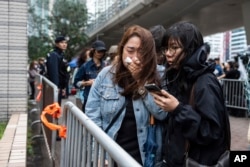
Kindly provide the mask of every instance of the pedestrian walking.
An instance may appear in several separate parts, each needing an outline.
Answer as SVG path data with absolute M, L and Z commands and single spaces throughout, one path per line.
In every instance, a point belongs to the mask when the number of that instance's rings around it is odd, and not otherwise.
M 118 45 L 114 45 L 110 46 L 110 47 L 108 51 L 108 55 L 105 60 L 105 62 L 106 66 L 116 63 L 116 62 L 118 55 L 117 56 L 118 49 Z
M 157 61 L 158 65 L 165 65 L 166 61 L 165 55 L 162 52 L 161 48 L 162 44 L 162 40 L 164 35 L 166 31 L 166 29 L 161 25 L 156 25 L 154 26 L 149 29 L 153 36 L 155 42 L 155 46 L 157 55 Z
M 145 90 L 144 85 L 147 83 L 156 83 L 160 84 L 160 77 L 157 71 L 157 60 L 153 38 L 151 33 L 147 30 L 139 26 L 135 25 L 128 28 L 122 38 L 118 48 L 118 53 L 117 62 L 106 67 L 99 73 L 90 91 L 85 110 L 87 116 L 91 119 L 107 133 L 112 138 L 140 164 L 144 165 L 146 152 L 144 145 L 147 139 L 150 113 L 158 119 L 163 119 L 166 117 L 167 113 L 161 110 L 153 101 L 153 97 Z M 155 134 L 158 142 L 158 146 L 155 157 L 155 161 L 160 161 L 161 157 L 161 129 L 158 127 Z M 163 74 L 164 70 L 160 73 Z
M 29 73 L 28 82 L 29 80 L 30 90 L 31 90 L 29 99 L 32 100 L 36 99 L 35 98 L 35 76 L 39 74 L 38 69 L 38 62 L 35 60 L 31 62 L 29 66 L 28 75 Z
M 90 56 L 89 56 L 91 49 L 92 48 L 86 47 L 84 48 L 83 48 L 78 58 L 77 59 L 77 66 L 74 70 L 72 77 L 72 84 L 74 84 L 76 74 L 81 66 L 89 60 Z M 84 102 L 84 91 L 85 87 L 83 86 L 82 85 L 82 81 L 79 81 L 76 83 L 78 87 L 77 90 L 75 98 L 76 96 L 76 103 L 77 107 L 81 109 Z
M 103 59 L 106 51 L 106 47 L 104 42 L 100 40 L 95 40 L 97 41 L 93 42 L 91 50 L 89 54 L 89 55 L 91 59 L 87 62 L 82 65 L 77 72 L 74 81 L 74 85 L 76 88 L 85 87 L 83 97 L 84 95 L 84 102 L 82 106 L 82 111 L 85 112 L 85 107 L 88 97 L 90 89 L 96 78 L 98 73 L 100 72 L 105 65 L 104 61 Z
M 44 60 L 43 56 L 42 58 L 41 56 L 38 60 L 38 64 L 39 74 L 45 76 L 46 74 L 46 70 L 47 72 L 46 66 Z
M 207 52 L 203 40 L 203 36 L 195 25 L 187 22 L 179 22 L 167 29 L 163 42 L 163 52 L 165 53 L 167 62 L 165 78 L 166 85 L 165 90 L 161 90 L 161 95 L 152 92 L 156 104 L 168 113 L 167 124 L 167 132 L 165 136 L 163 149 L 164 153 L 165 163 L 161 166 L 174 167 L 179 167 L 188 166 L 186 163 L 191 159 L 197 163 L 207 166 L 211 166 L 217 164 L 221 156 L 227 154 L 226 167 L 229 162 L 229 155 L 228 151 L 230 148 L 230 129 L 229 120 L 224 101 L 222 87 L 213 72 L 215 68 L 213 64 L 206 63 L 207 57 Z

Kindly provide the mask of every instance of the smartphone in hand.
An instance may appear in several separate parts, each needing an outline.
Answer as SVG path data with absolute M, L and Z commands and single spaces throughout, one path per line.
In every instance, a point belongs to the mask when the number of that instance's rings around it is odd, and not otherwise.
M 160 87 L 153 83 L 151 84 L 147 84 L 143 86 L 150 92 L 161 94 L 161 90 Z

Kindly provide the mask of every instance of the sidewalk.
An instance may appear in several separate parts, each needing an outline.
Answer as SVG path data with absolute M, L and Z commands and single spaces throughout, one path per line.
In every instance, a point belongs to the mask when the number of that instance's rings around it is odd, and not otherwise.
M 27 114 L 25 113 L 18 113 L 12 115 L 5 130 L 4 134 L 1 140 L 0 141 L 0 166 L 3 167 L 25 167 L 26 165 L 26 152 L 27 144 L 26 146 L 27 140 Z
M 245 117 L 244 118 L 240 117 L 236 117 L 230 116 L 231 135 L 231 150 L 236 150 L 241 151 L 245 150 L 243 151 L 249 150 L 250 143 L 248 143 L 247 138 L 247 136 L 249 124 L 250 119 Z

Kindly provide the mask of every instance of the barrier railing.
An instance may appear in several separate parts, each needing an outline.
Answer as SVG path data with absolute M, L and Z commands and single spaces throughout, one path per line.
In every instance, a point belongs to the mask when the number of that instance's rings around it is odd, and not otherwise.
M 71 102 L 65 102 L 63 110 L 62 125 L 66 127 L 66 138 L 62 138 L 61 144 L 60 167 L 73 167 L 77 166 L 92 167 L 101 167 L 105 166 L 113 167 L 115 162 L 118 166 L 125 167 L 131 166 L 136 167 L 140 165 L 113 140 L 93 122 L 78 108 Z M 248 111 L 245 89 L 245 82 L 247 81 L 242 80 L 222 79 L 221 82 L 224 94 L 226 106 L 229 108 L 234 108 Z M 58 97 L 58 91 L 56 86 L 45 77 L 38 75 L 36 78 L 37 94 L 37 105 L 40 112 L 47 106 L 56 102 Z M 48 162 L 48 166 L 54 166 L 56 134 L 56 131 L 52 131 L 45 126 L 42 126 L 42 129 L 46 143 L 48 152 L 51 162 Z M 56 124 L 56 120 L 50 115 L 46 115 L 47 120 Z
M 220 80 L 223 88 L 223 90 L 225 101 L 226 106 L 229 108 L 237 109 L 245 111 L 245 114 L 247 114 L 248 108 L 246 95 L 245 90 L 246 82 L 245 80 L 227 79 L 222 79 Z
M 57 86 L 45 77 L 41 75 L 37 75 L 35 79 L 36 93 L 36 103 L 37 111 L 39 115 L 38 120 L 34 120 L 31 124 L 36 124 L 41 123 L 40 118 L 40 116 L 43 110 L 46 106 L 56 102 L 58 101 L 58 91 Z M 50 162 L 47 162 L 47 166 L 54 166 L 55 156 L 56 135 L 56 131 L 52 131 L 47 127 L 42 124 L 41 125 L 40 127 L 41 131 L 41 136 L 42 134 L 43 135 L 46 146 L 47 151 Z M 46 115 L 46 119 L 50 122 L 55 123 L 57 123 L 57 120 L 50 115 Z M 35 135 L 39 137 L 40 135 Z
M 103 166 L 113 167 L 115 161 L 119 167 L 140 167 L 141 165 L 139 164 L 126 152 L 113 140 L 102 130 L 91 120 L 78 108 L 71 102 L 66 102 L 64 105 L 62 121 L 62 124 L 67 127 L 66 139 L 62 138 L 61 145 L 61 154 L 60 167 L 76 167 L 80 166 L 85 167 L 105 167 Z

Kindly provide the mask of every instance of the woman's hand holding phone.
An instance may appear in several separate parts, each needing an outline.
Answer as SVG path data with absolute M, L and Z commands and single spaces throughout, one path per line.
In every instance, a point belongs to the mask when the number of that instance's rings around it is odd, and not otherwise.
M 155 92 L 150 92 L 151 94 L 154 98 L 155 103 L 161 108 L 165 111 L 170 112 L 174 111 L 179 104 L 179 101 L 172 95 L 166 91 L 162 89 L 160 92 L 160 94 Z

